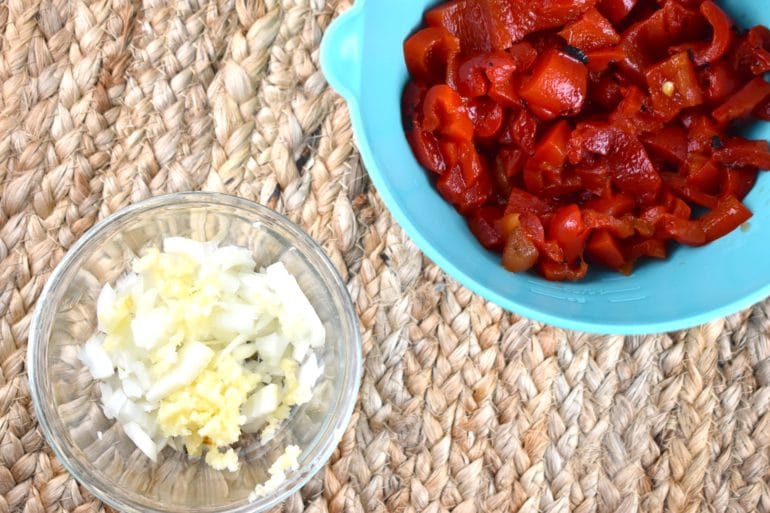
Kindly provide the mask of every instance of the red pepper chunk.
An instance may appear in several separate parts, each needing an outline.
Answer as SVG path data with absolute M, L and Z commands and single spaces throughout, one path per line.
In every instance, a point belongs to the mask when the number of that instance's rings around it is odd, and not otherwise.
M 655 112 L 668 120 L 676 116 L 682 109 L 699 105 L 703 103 L 703 95 L 699 85 L 694 65 L 686 52 L 681 52 L 647 70 L 646 76 Z
M 588 60 L 587 67 L 590 72 L 597 73 L 604 71 L 611 65 L 615 63 L 621 62 L 627 57 L 622 46 L 617 46 L 585 52 Z
M 591 9 L 584 14 L 576 21 L 568 25 L 558 33 L 572 46 L 578 48 L 585 52 L 588 52 L 616 45 L 620 42 L 620 37 L 615 30 L 610 22 L 596 9 Z
M 681 126 L 671 125 L 665 127 L 661 130 L 646 134 L 641 139 L 645 146 L 651 153 L 656 154 L 668 161 L 680 166 L 686 161 L 688 152 L 688 143 L 687 132 Z
M 713 111 L 712 115 L 718 122 L 723 123 L 749 115 L 756 108 L 766 99 L 770 96 L 770 84 L 760 77 L 756 77 L 750 81 L 718 108 Z
M 477 209 L 469 216 L 468 221 L 469 227 L 471 231 L 485 248 L 492 250 L 502 250 L 505 242 L 503 236 L 495 226 L 495 222 L 502 217 L 503 211 L 502 207 L 492 206 L 485 206 Z
M 621 245 L 618 242 L 607 230 L 597 230 L 591 237 L 586 246 L 586 253 L 588 257 L 612 269 L 621 269 L 626 262 Z
M 747 195 L 754 185 L 756 181 L 758 173 L 757 169 L 743 168 L 737 168 L 733 169 L 729 168 L 724 170 L 724 174 L 720 188 L 720 197 L 733 196 L 741 200 Z
M 715 208 L 701 217 L 698 221 L 706 237 L 706 242 L 711 242 L 726 235 L 750 219 L 753 214 L 738 199 L 733 196 L 728 196 L 720 200 Z
M 560 181 L 561 170 L 567 159 L 567 145 L 571 128 L 566 121 L 560 120 L 540 140 L 534 153 L 528 160 L 524 168 L 524 183 L 529 191 L 535 193 L 543 192 L 549 182 Z
M 753 215 L 741 201 L 753 188 L 761 169 L 770 169 L 770 142 L 739 138 L 737 121 L 770 118 L 770 42 L 770 29 L 759 25 L 741 33 L 715 0 L 442 0 L 425 14 L 426 25 L 404 41 L 404 53 L 410 77 L 400 102 L 405 135 L 419 164 L 431 172 L 440 195 L 458 211 L 481 246 L 501 254 L 503 267 L 512 272 L 535 271 L 549 281 L 578 280 L 586 275 L 590 262 L 629 275 L 640 258 L 666 258 L 669 242 L 698 247 L 728 234 Z
M 473 138 L 474 126 L 467 113 L 461 97 L 447 85 L 435 85 L 427 91 L 423 104 L 423 129 L 434 132 L 456 141 L 469 141 Z
M 518 96 L 514 89 L 513 75 L 517 70 L 518 66 L 513 57 L 506 53 L 498 51 L 486 54 L 477 55 L 466 60 L 460 65 L 457 80 L 457 90 L 463 97 L 474 98 L 489 94 L 495 101 L 510 107 L 518 105 Z
M 584 225 L 580 208 L 575 203 L 556 210 L 550 222 L 548 233 L 549 238 L 556 241 L 563 250 L 565 261 L 571 263 L 580 258 L 582 258 L 585 242 L 589 234 Z
M 505 113 L 502 106 L 488 97 L 481 97 L 469 101 L 467 109 L 469 116 L 473 123 L 476 137 L 483 139 L 493 138 L 502 128 L 505 120 Z
M 711 0 L 707 0 L 700 4 L 699 9 L 702 14 L 712 27 L 713 34 L 712 39 L 709 45 L 695 50 L 694 55 L 694 60 L 697 65 L 701 65 L 714 62 L 722 58 L 729 50 L 733 42 L 732 21 L 726 13 Z
M 725 143 L 724 147 L 719 149 L 714 152 L 714 156 L 716 160 L 728 166 L 746 166 L 764 170 L 770 170 L 770 146 L 767 141 L 754 141 L 734 138 Z
M 464 213 L 484 205 L 489 198 L 492 192 L 492 186 L 491 181 L 486 171 L 481 172 L 476 181 L 470 186 L 465 180 L 463 170 L 459 163 L 451 167 L 439 177 L 436 183 L 437 189 L 446 200 L 457 208 L 459 212 Z
M 531 76 L 525 79 L 519 92 L 521 96 L 535 115 L 544 120 L 549 120 L 561 116 L 573 114 L 581 109 L 585 100 L 588 83 L 588 71 L 585 65 L 562 52 L 554 48 L 541 55 L 535 64 Z
M 458 54 L 460 50 L 459 40 L 445 29 L 440 27 L 436 28 L 431 27 L 420 30 L 405 41 L 404 46 L 404 53 L 408 71 L 414 77 L 429 84 L 443 82 L 446 78 L 448 62 L 452 56 Z
M 755 26 L 750 29 L 735 50 L 732 57 L 739 71 L 759 76 L 764 74 L 770 71 L 770 29 L 764 26 Z
M 738 90 L 743 83 L 730 62 L 725 60 L 721 60 L 706 67 L 699 72 L 701 81 L 705 86 L 704 92 L 706 99 L 709 103 L 719 103 L 724 101 Z

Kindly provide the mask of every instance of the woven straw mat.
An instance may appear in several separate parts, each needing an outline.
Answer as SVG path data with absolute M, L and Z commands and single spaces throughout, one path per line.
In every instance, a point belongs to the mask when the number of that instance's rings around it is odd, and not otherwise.
M 649 337 L 599 337 L 563 331 L 511 315 L 460 287 L 424 257 L 395 224 L 367 179 L 354 147 L 346 106 L 325 82 L 318 65 L 318 45 L 330 19 L 350 5 L 328 0 L 0 0 L 0 512 L 85 512 L 105 509 L 56 460 L 37 429 L 29 394 L 24 359 L 31 314 L 44 283 L 63 254 L 94 222 L 129 204 L 165 192 L 196 190 L 227 192 L 272 206 L 303 226 L 323 246 L 348 284 L 361 321 L 366 366 L 359 399 L 350 427 L 325 469 L 280 508 L 287 512 L 498 512 L 770 511 L 770 333 L 769 304 L 687 332 Z

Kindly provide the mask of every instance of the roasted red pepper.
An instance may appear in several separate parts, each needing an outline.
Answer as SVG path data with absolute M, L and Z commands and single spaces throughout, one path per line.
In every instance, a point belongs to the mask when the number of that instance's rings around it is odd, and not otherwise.
M 589 235 L 589 231 L 584 227 L 580 208 L 575 204 L 559 208 L 554 214 L 550 222 L 548 234 L 549 238 L 557 242 L 563 251 L 565 260 L 570 263 L 582 258 L 584 248 L 586 240 Z
M 620 270 L 625 265 L 626 261 L 622 248 L 617 239 L 606 230 L 597 230 L 591 237 L 586 246 L 586 252 L 589 258 L 612 269 Z
M 763 78 L 756 77 L 734 94 L 724 103 L 719 107 L 713 111 L 713 118 L 722 123 L 726 123 L 732 120 L 750 115 L 760 104 L 770 96 L 770 83 L 766 82 Z
M 707 0 L 700 4 L 699 9 L 702 14 L 712 27 L 713 36 L 711 42 L 705 47 L 696 49 L 693 56 L 694 62 L 698 65 L 715 62 L 727 54 L 733 42 L 732 21 L 723 10 L 710 0 Z
M 745 166 L 765 170 L 770 170 L 770 146 L 767 141 L 751 141 L 738 138 L 733 138 L 724 143 L 724 147 L 717 149 L 714 153 L 714 157 L 720 162 L 729 166 Z
M 418 162 L 433 173 L 439 193 L 466 218 L 470 230 L 484 247 L 501 253 L 503 266 L 514 273 L 534 269 L 548 280 L 577 280 L 586 275 L 589 261 L 628 274 L 641 258 L 666 258 L 668 243 L 700 246 L 727 234 L 752 216 L 741 201 L 752 189 L 760 169 L 770 169 L 770 144 L 765 141 L 749 141 L 733 134 L 733 121 L 755 117 L 770 120 L 770 84 L 761 76 L 770 70 L 770 29 L 757 26 L 744 33 L 735 30 L 729 17 L 710 0 L 448 0 L 425 13 L 426 26 L 404 42 L 405 57 L 412 79 L 404 90 L 401 107 L 406 135 Z
M 571 129 L 568 123 L 562 120 L 554 125 L 541 139 L 534 153 L 525 164 L 523 179 L 525 185 L 530 192 L 542 194 L 548 185 L 561 182 L 561 171 L 566 161 L 567 155 L 567 145 Z
M 588 71 L 585 65 L 574 58 L 559 50 L 553 49 L 540 56 L 535 64 L 531 75 L 524 82 L 520 90 L 520 95 L 527 103 L 530 110 L 542 119 L 549 120 L 559 116 L 564 116 L 574 114 L 579 111 L 585 101 L 588 78 Z
M 431 132 L 435 132 L 450 139 L 460 141 L 469 141 L 473 138 L 474 126 L 468 115 L 463 101 L 459 94 L 446 85 L 436 85 L 428 90 L 423 101 L 423 128 Z
M 611 23 L 596 9 L 591 9 L 584 14 L 576 21 L 568 25 L 558 33 L 567 41 L 569 45 L 578 48 L 584 52 L 588 52 L 609 47 L 616 45 L 620 42 L 620 37 L 615 30 Z
M 751 218 L 752 214 L 738 199 L 733 196 L 728 196 L 719 200 L 715 208 L 701 217 L 698 221 L 705 235 L 707 242 L 711 242 L 728 234 Z
M 441 27 L 433 27 L 420 30 L 404 42 L 404 51 L 408 72 L 415 78 L 430 84 L 443 82 L 446 78 L 447 66 L 451 57 L 459 53 L 460 49 L 460 40 Z
M 669 120 L 676 116 L 682 109 L 699 105 L 703 103 L 703 97 L 694 65 L 686 52 L 681 52 L 647 70 L 646 76 L 654 109 L 657 114 Z

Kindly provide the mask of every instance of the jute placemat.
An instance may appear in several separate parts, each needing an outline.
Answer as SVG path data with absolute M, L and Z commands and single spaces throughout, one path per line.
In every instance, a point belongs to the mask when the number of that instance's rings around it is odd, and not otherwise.
M 282 506 L 286 512 L 515 511 L 535 512 L 770 511 L 770 353 L 768 304 L 685 333 L 644 337 L 594 337 L 550 328 L 510 315 L 458 286 L 424 258 L 392 220 L 368 182 L 354 150 L 346 107 L 327 86 L 318 68 L 318 48 L 325 26 L 345 6 L 333 0 L 98 0 L 0 0 L 0 512 L 102 511 L 103 507 L 65 472 L 41 438 L 30 403 L 24 360 L 30 317 L 43 284 L 64 252 L 95 221 L 128 204 L 161 193 L 199 189 L 228 192 L 273 206 L 304 226 L 323 245 L 348 283 L 364 329 L 365 374 L 353 423 L 325 470 Z

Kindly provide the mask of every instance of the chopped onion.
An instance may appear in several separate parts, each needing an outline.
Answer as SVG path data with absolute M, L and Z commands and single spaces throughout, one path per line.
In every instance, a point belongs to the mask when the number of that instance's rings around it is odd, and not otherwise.
M 205 461 L 217 470 L 237 470 L 237 456 L 230 446 L 243 433 L 260 433 L 263 442 L 272 437 L 290 415 L 292 407 L 307 402 L 323 370 L 314 351 L 324 344 L 325 327 L 294 277 L 278 262 L 257 273 L 252 252 L 245 248 L 173 237 L 163 240 L 163 252 L 153 247 L 132 264 L 133 272 L 103 287 L 97 299 L 98 332 L 80 350 L 81 360 L 99 385 L 104 416 L 117 421 L 137 447 L 153 461 L 166 445 L 196 457 L 205 455 Z M 271 476 L 272 486 L 282 473 Z
M 80 359 L 86 366 L 94 379 L 104 379 L 114 375 L 114 365 L 107 352 L 103 349 L 102 345 L 104 338 L 102 334 L 97 334 L 87 341 L 80 350 Z

